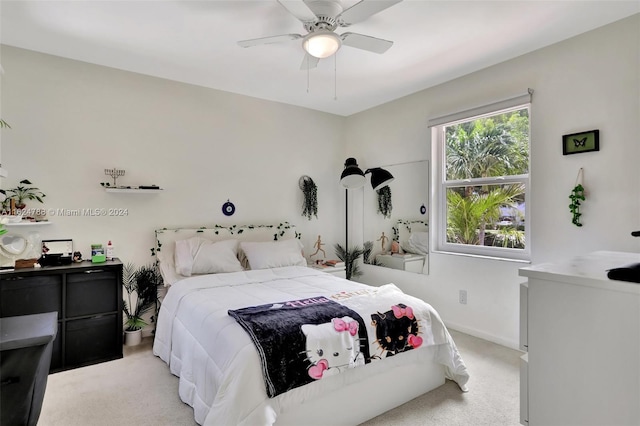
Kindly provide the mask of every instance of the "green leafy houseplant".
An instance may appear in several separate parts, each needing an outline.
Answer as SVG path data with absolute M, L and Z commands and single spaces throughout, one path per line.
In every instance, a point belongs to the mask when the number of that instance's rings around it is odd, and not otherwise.
M 375 266 L 385 266 L 381 264 L 383 263 L 378 262 L 375 256 L 371 256 L 373 249 L 373 241 L 367 241 L 363 243 L 363 252 L 362 254 L 364 263 L 367 264 Z
M 25 201 L 30 200 L 36 200 L 41 203 L 43 203 L 43 199 L 46 195 L 42 192 L 41 192 L 39 188 L 32 186 L 33 184 L 27 179 L 25 179 L 20 181 L 19 185 L 14 188 L 7 190 L 7 200 L 5 200 L 5 204 L 11 199 L 15 199 L 16 207 L 22 209 L 25 207 Z
M 570 211 L 572 214 L 572 223 L 578 227 L 582 227 L 582 224 L 580 222 L 580 216 L 582 215 L 579 210 L 580 210 L 581 201 L 585 201 L 585 192 L 584 188 L 580 183 L 573 188 L 569 197 L 571 199 L 571 203 L 569 206 Z
M 133 331 L 140 330 L 149 324 L 141 318 L 147 312 L 156 307 L 158 286 L 162 283 L 160 274 L 156 266 L 152 265 L 143 266 L 137 269 L 134 265 L 129 263 L 124 266 L 123 271 L 123 285 L 127 294 L 127 298 L 123 300 L 123 310 L 126 317 L 125 328 L 126 331 Z
M 357 246 L 350 249 L 346 250 L 339 244 L 335 244 L 334 248 L 336 256 L 345 263 L 346 279 L 351 279 L 352 277 L 356 277 L 362 275 L 362 271 L 361 271 L 357 262 L 358 258 L 364 254 L 364 249 Z

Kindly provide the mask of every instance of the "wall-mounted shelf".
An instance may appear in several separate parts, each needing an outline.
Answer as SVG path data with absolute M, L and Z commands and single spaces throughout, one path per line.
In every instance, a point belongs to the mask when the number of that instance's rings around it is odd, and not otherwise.
M 4 225 L 5 227 L 22 226 L 32 226 L 49 225 L 53 223 L 54 222 L 48 221 L 33 222 L 27 221 L 23 221 L 21 222 L 5 223 Z
M 137 193 L 135 194 L 144 193 L 158 193 L 163 191 L 163 189 L 161 188 L 154 189 L 142 188 L 130 187 L 132 188 L 104 188 L 106 192 L 115 193 Z

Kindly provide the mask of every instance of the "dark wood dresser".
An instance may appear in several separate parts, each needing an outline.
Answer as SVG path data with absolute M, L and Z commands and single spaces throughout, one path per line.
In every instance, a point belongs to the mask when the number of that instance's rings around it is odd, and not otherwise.
M 58 311 L 58 331 L 53 346 L 50 373 L 66 370 L 115 359 L 122 358 L 123 330 L 122 301 L 122 262 L 115 260 L 97 264 L 86 261 L 69 265 L 22 269 L 0 272 L 0 317 L 9 317 Z

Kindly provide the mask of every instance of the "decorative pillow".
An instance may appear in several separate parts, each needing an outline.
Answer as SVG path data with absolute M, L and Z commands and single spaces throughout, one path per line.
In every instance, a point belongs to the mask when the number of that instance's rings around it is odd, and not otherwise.
M 215 242 L 198 237 L 193 237 L 186 240 L 182 240 L 176 241 L 175 254 L 175 266 L 177 273 L 186 277 L 197 274 L 208 274 L 243 271 L 243 269 L 237 257 L 237 252 L 238 244 L 237 240 L 226 240 Z
M 251 269 L 264 269 L 276 267 L 293 266 L 306 266 L 306 260 L 302 253 L 302 244 L 296 239 L 290 239 L 286 240 L 269 242 L 240 242 L 240 248 L 244 253 Z

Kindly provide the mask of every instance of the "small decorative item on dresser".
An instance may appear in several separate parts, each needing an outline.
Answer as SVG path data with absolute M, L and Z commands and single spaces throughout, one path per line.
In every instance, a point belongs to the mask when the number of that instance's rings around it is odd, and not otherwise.
M 30 259 L 19 259 L 15 260 L 15 264 L 14 268 L 17 269 L 34 268 L 35 266 L 34 265 L 38 262 L 38 258 L 32 258 Z
M 91 247 L 91 259 L 92 263 L 101 263 L 106 261 L 106 256 L 102 244 L 92 244 Z
M 114 247 L 111 241 L 112 240 L 109 240 L 106 249 L 106 260 L 110 260 L 109 261 L 113 260 L 114 256 Z

